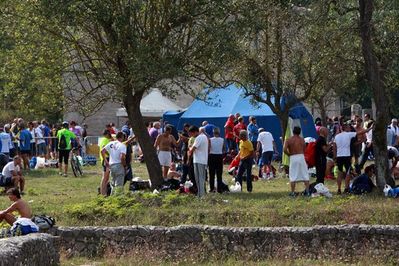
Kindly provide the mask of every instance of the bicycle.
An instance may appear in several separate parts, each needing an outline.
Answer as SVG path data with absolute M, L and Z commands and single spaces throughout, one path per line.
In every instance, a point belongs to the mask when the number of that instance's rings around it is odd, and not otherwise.
M 83 174 L 83 173 L 80 162 L 78 158 L 78 148 L 73 148 L 71 151 L 71 166 L 74 176 L 77 177 L 80 175 L 81 177 Z

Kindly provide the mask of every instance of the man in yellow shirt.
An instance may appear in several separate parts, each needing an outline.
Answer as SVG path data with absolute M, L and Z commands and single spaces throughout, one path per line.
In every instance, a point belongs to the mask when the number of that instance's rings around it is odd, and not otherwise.
M 240 183 L 240 184 L 242 188 L 242 177 L 244 172 L 246 172 L 247 191 L 252 193 L 252 167 L 254 155 L 254 149 L 252 144 L 248 139 L 248 134 L 246 130 L 241 130 L 239 134 L 240 141 L 239 144 L 239 152 L 237 156 L 239 156 L 240 160 L 240 162 L 238 172 L 236 179 L 236 181 Z

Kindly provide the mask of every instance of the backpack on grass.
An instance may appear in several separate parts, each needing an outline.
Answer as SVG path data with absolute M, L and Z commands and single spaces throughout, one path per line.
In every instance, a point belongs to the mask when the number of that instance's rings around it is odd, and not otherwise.
M 40 230 L 47 230 L 51 228 L 55 225 L 55 219 L 49 216 L 43 215 L 37 215 L 32 218 L 32 221 L 38 226 Z

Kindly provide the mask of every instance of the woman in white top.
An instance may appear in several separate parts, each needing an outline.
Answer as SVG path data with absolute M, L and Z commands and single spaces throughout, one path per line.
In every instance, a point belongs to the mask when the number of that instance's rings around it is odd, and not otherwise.
M 223 162 L 223 155 L 225 152 L 225 146 L 224 139 L 220 137 L 220 128 L 214 128 L 213 131 L 214 137 L 210 138 L 210 151 L 208 163 L 209 169 L 210 192 L 215 192 L 215 174 L 217 177 L 217 192 L 221 193 L 222 184 Z

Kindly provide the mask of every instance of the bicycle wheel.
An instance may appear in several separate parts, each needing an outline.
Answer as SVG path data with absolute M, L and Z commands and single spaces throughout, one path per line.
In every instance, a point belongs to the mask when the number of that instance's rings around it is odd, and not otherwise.
M 76 157 L 76 167 L 77 165 L 76 169 L 78 173 L 82 176 L 83 174 L 82 167 L 80 163 Z
M 77 160 L 76 156 L 73 155 L 71 159 L 71 166 L 74 176 L 77 177 L 78 175 L 77 164 Z

